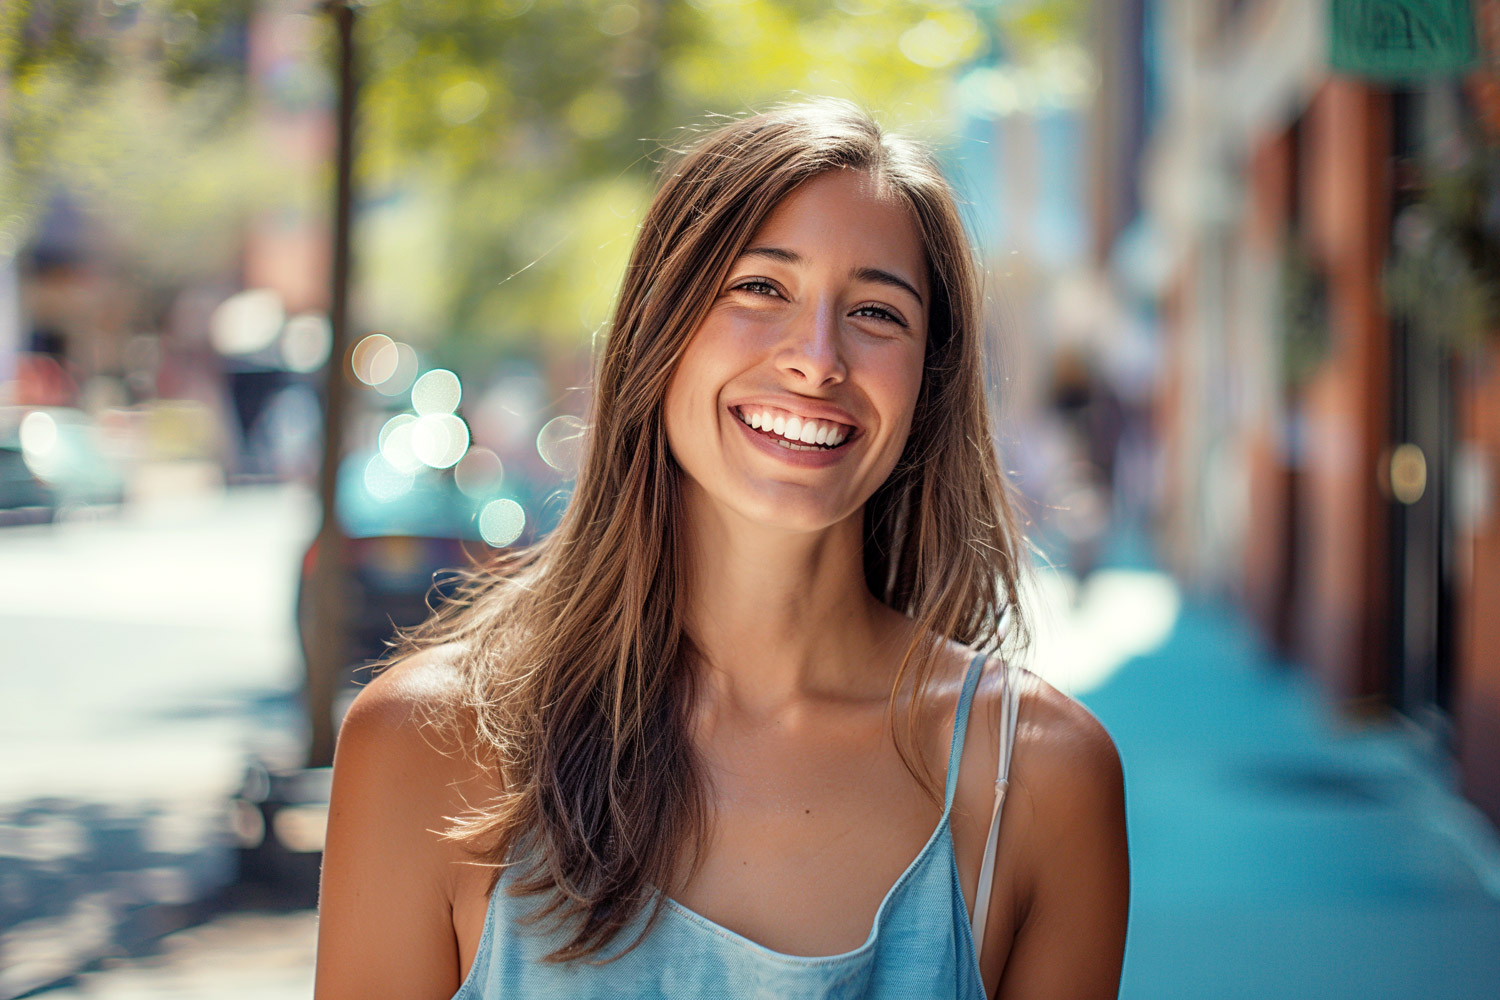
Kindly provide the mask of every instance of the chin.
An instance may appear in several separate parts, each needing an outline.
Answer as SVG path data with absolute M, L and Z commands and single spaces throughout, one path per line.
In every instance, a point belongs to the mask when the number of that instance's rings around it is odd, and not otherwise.
M 791 533 L 813 533 L 831 528 L 860 513 L 861 504 L 830 503 L 828 498 L 805 487 L 776 484 L 773 488 L 765 490 L 748 490 L 733 499 L 724 498 L 731 509 L 746 521 L 761 527 L 781 530 Z

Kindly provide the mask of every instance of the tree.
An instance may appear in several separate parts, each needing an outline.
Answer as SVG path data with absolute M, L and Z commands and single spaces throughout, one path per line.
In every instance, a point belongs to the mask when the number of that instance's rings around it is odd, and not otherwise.
M 0 226 L 12 252 L 33 236 L 53 197 L 62 191 L 80 203 L 106 243 L 97 249 L 142 286 L 173 289 L 194 278 L 221 275 L 237 255 L 237 217 L 273 190 L 249 152 L 241 39 L 248 0 L 92 3 L 75 0 L 13 0 L 0 7 Z
M 686 140 L 693 125 L 795 95 L 835 94 L 872 108 L 888 124 L 911 127 L 939 141 L 949 135 L 948 94 L 956 70 L 1006 49 L 1023 50 L 1077 36 L 1086 0 L 900 0 L 363 0 L 357 41 L 363 69 L 357 190 L 365 223 L 356 239 L 359 316 L 372 325 L 406 324 L 415 340 L 477 355 L 539 342 L 579 344 L 605 320 L 661 147 Z M 56 188 L 70 191 L 111 235 L 112 253 L 144 283 L 169 289 L 232 268 L 245 218 L 270 211 L 293 212 L 322 224 L 326 199 L 297 202 L 297 190 L 326 190 L 332 167 L 317 183 L 289 184 L 273 153 L 255 146 L 255 105 L 244 62 L 251 16 L 317 15 L 315 3 L 240 0 L 8 0 L 0 13 L 0 242 L 25 243 Z M 332 30 L 318 17 L 324 59 L 304 72 L 309 100 L 331 103 Z
M 442 258 L 390 255 L 388 280 L 365 272 L 377 284 L 424 273 L 438 288 L 435 322 L 460 343 L 521 345 L 539 339 L 578 344 L 604 322 L 661 147 L 686 140 L 694 124 L 798 94 L 836 93 L 939 138 L 947 133 L 945 95 L 953 70 L 985 51 L 992 34 L 979 15 L 959 4 L 843 0 L 838 6 L 794 0 L 695 2 L 560 0 L 532 4 L 522 0 L 382 0 L 364 10 L 361 43 L 367 74 L 361 109 L 364 189 L 369 198 L 415 185 L 442 192 L 440 233 L 411 245 L 441 244 Z

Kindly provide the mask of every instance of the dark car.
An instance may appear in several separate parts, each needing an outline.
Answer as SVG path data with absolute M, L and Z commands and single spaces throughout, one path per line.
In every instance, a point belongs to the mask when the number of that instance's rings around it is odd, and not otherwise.
M 350 588 L 349 645 L 343 660 L 347 665 L 343 686 L 347 689 L 369 678 L 359 669 L 384 656 L 396 629 L 414 626 L 425 619 L 437 602 L 453 593 L 459 578 L 453 570 L 483 559 L 494 551 L 479 535 L 477 515 L 483 505 L 460 492 L 450 471 L 425 469 L 413 474 L 409 486 L 393 496 L 372 495 L 364 470 L 375 454 L 367 452 L 350 455 L 341 463 L 336 504 L 347 541 L 345 567 Z M 297 627 L 305 657 L 308 651 L 312 606 L 308 588 L 320 550 L 315 538 L 302 558 L 297 593 Z
M 56 493 L 40 479 L 26 462 L 18 440 L 0 438 L 0 524 L 43 523 L 53 520 L 58 504 Z

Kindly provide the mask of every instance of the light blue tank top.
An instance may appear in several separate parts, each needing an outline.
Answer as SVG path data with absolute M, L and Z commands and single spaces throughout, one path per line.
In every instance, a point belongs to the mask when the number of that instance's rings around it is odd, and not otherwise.
M 867 1000 L 908 1000 L 915 997 L 984 1000 L 970 917 L 961 890 L 950 827 L 960 757 L 973 698 L 985 657 L 981 653 L 971 662 L 957 707 L 946 777 L 943 813 L 930 839 L 884 897 L 867 940 L 855 950 L 828 956 L 795 956 L 767 948 L 667 899 L 656 926 L 636 948 L 609 964 L 570 963 L 549 965 L 538 960 L 564 942 L 562 934 L 545 932 L 546 924 L 525 926 L 518 920 L 540 904 L 540 897 L 515 897 L 504 890 L 505 882 L 491 895 L 484 928 L 472 968 L 452 1000 L 531 1000 L 535 998 L 664 1000 L 671 998 L 797 1000 L 816 998 L 863 998 Z M 1012 664 L 1006 664 L 1007 708 L 1001 742 L 1000 780 L 985 868 L 993 869 L 993 843 L 1008 770 L 1014 726 Z M 633 941 L 647 917 L 644 913 L 605 949 L 605 957 Z

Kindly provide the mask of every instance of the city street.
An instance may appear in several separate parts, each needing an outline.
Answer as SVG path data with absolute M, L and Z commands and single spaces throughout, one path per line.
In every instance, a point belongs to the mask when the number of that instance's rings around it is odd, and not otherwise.
M 103 957 L 125 953 L 196 917 L 194 906 L 233 877 L 225 798 L 238 784 L 251 749 L 277 759 L 295 758 L 303 729 L 295 698 L 300 680 L 291 613 L 298 561 L 314 522 L 314 502 L 300 489 L 255 488 L 144 503 L 84 520 L 0 530 L 0 691 L 0 893 L 0 996 L 11 997 Z
M 735 700 L 823 720 L 826 704 L 791 698 L 770 661 L 735 665 L 711 634 L 801 641 L 796 622 L 819 631 L 819 671 L 875 641 L 857 608 L 864 581 L 915 613 L 978 573 L 1018 606 L 958 612 L 1017 625 L 1000 650 L 1086 708 L 1115 741 L 1124 776 L 1131 891 L 1118 996 L 1130 1000 L 1500 1000 L 1500 294 L 1500 0 L 1030 0 L 405 3 L 401 2 L 0 2 L 0 733 L 0 1000 L 308 999 L 315 981 L 318 903 L 339 722 L 393 639 L 451 597 L 525 634 L 483 640 L 523 678 L 477 678 L 542 730 L 586 701 L 628 730 L 656 709 L 558 647 L 567 678 L 521 646 L 564 638 L 547 609 L 596 607 L 568 624 L 604 649 L 628 647 L 633 620 L 666 614 L 722 667 Z M 1049 864 L 1079 900 L 1107 893 L 1113 938 L 1062 920 L 1044 892 L 1022 904 L 1069 939 L 1040 979 L 1114 982 L 1124 880 L 1088 893 L 1080 880 L 1106 853 L 1048 813 L 1036 774 L 1088 785 L 1072 764 L 1025 768 L 1009 814 L 1036 849 L 1001 869 L 1019 894 Z M 874 505 L 820 534 L 778 500 L 758 528 L 713 510 L 748 475 L 794 506 L 840 468 L 862 478 L 909 422 L 912 436 Z M 872 761 L 748 724 L 764 753 L 734 770 L 746 787 L 869 770 Z M 574 533 L 514 581 L 521 605 L 486 600 L 465 568 L 547 537 L 572 506 Z M 796 619 L 764 614 L 761 592 L 727 609 L 682 561 L 740 583 L 766 573 Z M 1021 709 L 1017 756 L 1088 756 L 1032 702 Z M 892 832 L 878 815 L 841 830 L 872 849 Z M 838 565 L 840 526 L 864 531 L 860 564 Z M 654 521 L 678 480 L 717 500 L 675 497 L 673 525 Z M 321 492 L 349 540 L 320 536 Z M 1007 993 L 1034 977 L 1013 955 Z M 679 611 L 717 607 L 711 628 Z

